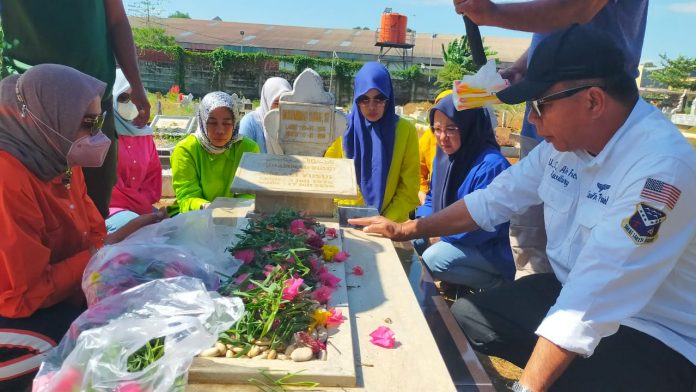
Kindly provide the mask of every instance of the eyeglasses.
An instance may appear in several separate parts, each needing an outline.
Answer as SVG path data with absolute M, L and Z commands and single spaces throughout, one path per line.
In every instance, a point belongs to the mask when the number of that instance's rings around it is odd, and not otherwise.
M 435 136 L 439 137 L 444 133 L 445 136 L 449 138 L 459 134 L 460 133 L 460 129 L 458 127 L 454 126 L 449 126 L 444 128 L 437 127 L 433 127 L 432 130 L 435 135 Z
M 129 93 L 121 93 L 117 98 L 117 102 L 120 103 L 127 103 L 131 101 L 131 97 Z
M 581 91 L 588 89 L 592 87 L 603 87 L 596 85 L 586 85 L 584 86 L 580 86 L 554 93 L 542 98 L 535 100 L 530 101 L 531 107 L 535 110 L 536 114 L 540 117 L 542 116 L 542 105 L 546 104 L 553 101 L 570 97 L 576 94 Z
M 83 129 L 89 130 L 92 136 L 96 135 L 102 129 L 106 115 L 106 110 L 101 115 L 97 115 L 92 117 L 88 117 L 83 119 L 80 126 Z
M 364 95 L 357 98 L 356 101 L 359 106 L 367 106 L 371 103 L 373 103 L 378 106 L 384 106 L 388 100 L 388 98 L 387 97 L 383 95 L 379 95 L 373 98 Z

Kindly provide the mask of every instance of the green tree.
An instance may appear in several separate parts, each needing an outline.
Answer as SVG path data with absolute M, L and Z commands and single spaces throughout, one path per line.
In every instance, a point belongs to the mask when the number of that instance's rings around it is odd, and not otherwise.
M 190 15 L 187 13 L 186 13 L 179 11 L 175 11 L 175 12 L 169 15 L 168 18 L 178 18 L 191 19 Z
M 144 28 L 132 28 L 135 46 L 142 48 L 161 48 L 177 46 L 177 44 L 173 36 L 168 36 L 163 28 Z
M 442 47 L 442 54 L 445 64 L 443 68 L 438 71 L 436 85 L 442 90 L 451 88 L 454 80 L 459 80 L 464 75 L 474 74 L 480 67 L 473 62 L 473 58 L 470 49 L 467 36 L 463 35 L 460 39 L 456 39 L 449 43 L 447 47 L 443 44 Z M 491 57 L 497 54 L 497 53 L 484 46 L 484 50 L 487 57 Z
M 660 55 L 663 68 L 654 71 L 650 74 L 650 78 L 674 89 L 681 90 L 685 89 L 690 90 L 696 90 L 696 77 L 693 76 L 696 74 L 696 58 L 690 58 L 681 55 L 674 59 L 670 59 L 664 54 Z

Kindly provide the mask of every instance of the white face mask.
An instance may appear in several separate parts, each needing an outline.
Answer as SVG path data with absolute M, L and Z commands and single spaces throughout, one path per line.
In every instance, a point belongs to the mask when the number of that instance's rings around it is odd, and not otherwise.
M 117 107 L 117 112 L 123 119 L 127 121 L 131 121 L 137 117 L 139 113 L 136 105 L 129 101 L 125 103 L 118 102 Z

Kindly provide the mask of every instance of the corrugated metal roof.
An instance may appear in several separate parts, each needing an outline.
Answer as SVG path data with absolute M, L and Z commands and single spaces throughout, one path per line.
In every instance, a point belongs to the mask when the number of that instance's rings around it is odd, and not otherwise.
M 256 48 L 274 53 L 301 53 L 311 50 L 313 54 L 319 53 L 322 57 L 331 57 L 331 52 L 336 51 L 341 58 L 359 55 L 378 56 L 379 48 L 375 46 L 376 34 L 375 30 L 362 30 L 271 25 L 236 22 L 213 22 L 206 20 L 175 18 L 150 20 L 151 25 L 164 28 L 167 33 L 173 36 L 182 46 L 198 50 L 212 50 L 221 46 L 232 47 L 239 46 Z M 433 64 L 441 64 L 441 46 L 447 44 L 460 36 L 439 33 L 432 39 L 432 33 L 417 33 L 413 50 L 413 63 L 426 63 L 432 55 Z M 497 57 L 500 61 L 508 63 L 517 59 L 529 46 L 530 38 L 484 37 L 484 44 L 497 53 Z M 131 24 L 136 27 L 145 24 L 140 18 L 130 17 Z M 240 35 L 240 31 L 245 31 L 245 36 Z

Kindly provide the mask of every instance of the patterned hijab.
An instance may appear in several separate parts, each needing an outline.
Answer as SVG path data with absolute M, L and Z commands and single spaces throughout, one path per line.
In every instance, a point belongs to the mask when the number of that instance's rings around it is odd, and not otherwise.
M 383 200 L 395 142 L 396 126 L 399 118 L 395 113 L 395 106 L 392 82 L 388 71 L 382 64 L 375 62 L 367 62 L 358 72 L 355 77 L 354 99 L 352 108 L 348 118 L 348 126 L 343 138 L 343 148 L 346 158 L 353 158 L 361 193 L 367 205 L 375 207 L 381 212 L 383 208 Z M 377 122 L 369 122 L 361 113 L 357 103 L 357 99 L 372 89 L 376 89 L 388 99 L 385 105 L 384 114 Z
M 31 68 L 22 75 L 12 75 L 0 81 L 0 149 L 9 152 L 42 181 L 48 181 L 65 172 L 68 168 L 66 156 L 72 145 L 47 128 L 49 127 L 58 132 L 68 140 L 75 142 L 80 125 L 89 105 L 94 98 L 102 96 L 106 87 L 105 83 L 67 66 L 52 64 L 41 64 Z M 26 106 L 26 110 L 22 110 L 24 105 L 19 101 L 20 97 Z
M 239 115 L 235 103 L 234 98 L 226 93 L 218 91 L 206 94 L 200 103 L 197 114 L 198 126 L 195 132 L 195 136 L 203 147 L 208 153 L 217 155 L 225 152 L 235 143 L 241 139 L 238 134 L 238 129 L 237 125 L 239 120 Z M 228 108 L 232 112 L 234 120 L 234 129 L 232 137 L 223 147 L 218 147 L 212 144 L 207 134 L 207 121 L 211 112 L 222 107 Z

